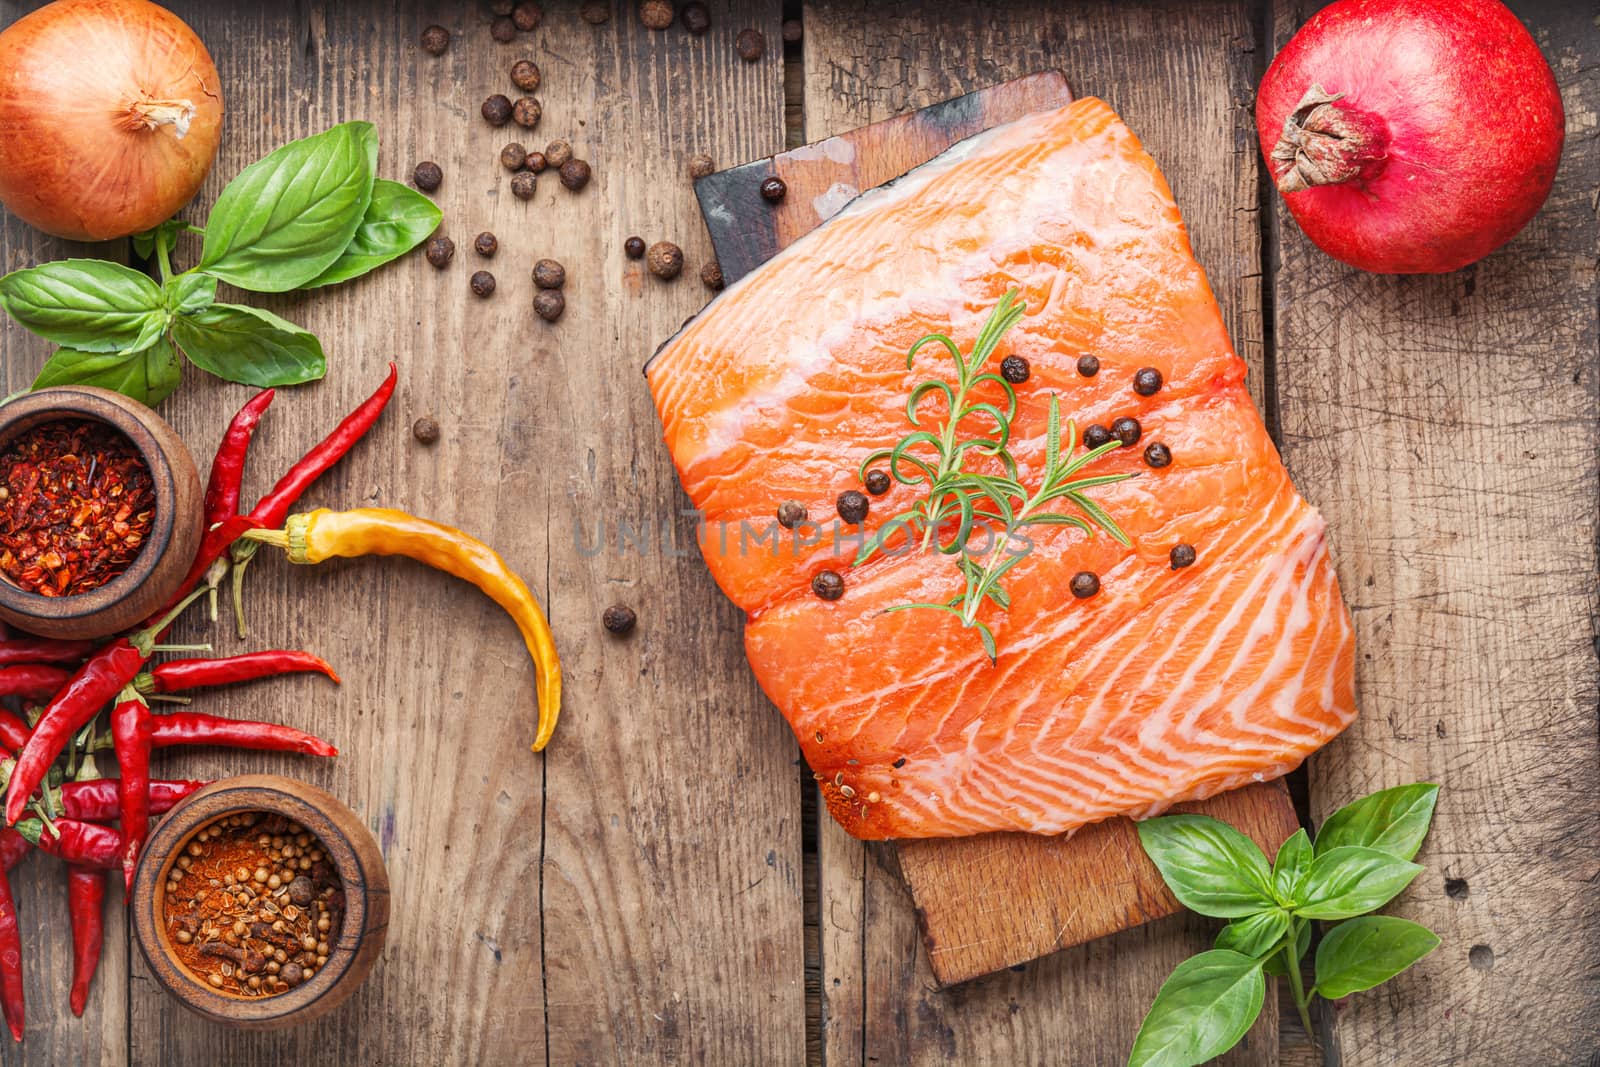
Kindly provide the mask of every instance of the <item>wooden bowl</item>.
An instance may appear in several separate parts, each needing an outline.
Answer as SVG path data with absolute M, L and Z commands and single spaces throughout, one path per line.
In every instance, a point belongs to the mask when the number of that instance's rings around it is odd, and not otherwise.
M 135 874 L 130 903 L 132 931 L 155 979 L 184 1006 L 207 1018 L 249 1030 L 272 1030 L 308 1022 L 328 1013 L 352 995 L 368 975 L 385 943 L 389 914 L 389 884 L 380 848 L 363 822 L 342 801 L 308 784 L 276 775 L 247 775 L 216 781 L 183 801 L 162 819 L 148 841 Z M 274 812 L 298 823 L 316 837 L 343 884 L 346 908 L 342 927 L 325 964 L 307 981 L 284 993 L 263 997 L 245 997 L 212 988 L 193 975 L 176 958 L 163 921 L 163 903 L 168 874 L 183 848 L 198 831 L 221 817 L 248 811 Z
M 0 618 L 27 632 L 47 637 L 77 639 L 104 637 L 132 628 L 161 607 L 177 590 L 197 552 L 203 532 L 202 489 L 193 458 L 174 430 L 150 408 L 123 395 L 95 387 L 74 385 L 42 389 L 0 406 L 0 450 L 24 432 L 40 424 L 63 419 L 84 419 L 104 423 L 121 432 L 134 446 L 153 475 L 155 496 L 154 524 L 144 546 L 124 573 L 95 589 L 67 597 L 46 597 L 22 589 L 0 574 Z

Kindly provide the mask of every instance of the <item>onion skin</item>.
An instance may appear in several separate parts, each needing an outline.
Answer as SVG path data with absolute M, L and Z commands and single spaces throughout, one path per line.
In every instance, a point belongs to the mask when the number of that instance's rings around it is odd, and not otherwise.
M 1311 18 L 1272 61 L 1257 95 L 1257 124 L 1261 150 L 1290 211 L 1306 235 L 1328 254 L 1359 269 L 1380 273 L 1442 273 L 1473 263 L 1510 240 L 1535 215 L 1552 188 L 1564 141 L 1564 111 L 1554 75 L 1527 29 L 1499 0 L 1338 0 Z
M 193 198 L 211 167 L 220 138 L 223 108 L 219 76 L 209 54 L 194 32 L 174 14 L 145 0 L 57 0 L 13 23 L 0 36 L 0 202 L 32 226 L 56 236 L 81 241 L 110 240 L 146 230 L 174 215 Z M 189 107 L 193 109 L 181 138 L 172 120 Z

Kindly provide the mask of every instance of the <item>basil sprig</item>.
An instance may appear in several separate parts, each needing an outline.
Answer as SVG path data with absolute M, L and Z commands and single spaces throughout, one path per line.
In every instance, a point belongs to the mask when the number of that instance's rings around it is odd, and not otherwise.
M 1129 1060 L 1130 1067 L 1193 1067 L 1224 1053 L 1241 1039 L 1262 1009 L 1268 975 L 1287 975 L 1304 1026 L 1311 1033 L 1309 1006 L 1316 995 L 1332 1000 L 1370 989 L 1407 969 L 1439 945 L 1438 937 L 1421 925 L 1398 917 L 1367 914 L 1397 897 L 1423 868 L 1412 862 L 1430 826 L 1439 786 L 1421 783 L 1380 791 L 1344 807 L 1325 821 L 1314 841 L 1302 829 L 1285 841 L 1271 866 L 1253 841 L 1225 823 L 1204 816 L 1180 815 L 1151 819 L 1139 824 L 1140 841 L 1176 898 L 1197 913 L 1230 920 L 1217 937 L 1216 947 L 1182 963 L 1162 986 L 1138 1033 Z M 1314 984 L 1307 988 L 1301 974 L 1314 920 L 1341 920 L 1327 929 L 1314 956 Z
M 351 122 L 285 145 L 245 169 L 220 193 L 204 228 L 172 219 L 132 238 L 134 253 L 157 262 L 159 280 L 121 264 L 85 258 L 54 261 L 0 276 L 0 306 L 24 328 L 60 346 L 42 368 L 32 388 L 81 383 L 109 388 L 152 405 L 167 397 L 181 382 L 182 358 L 221 378 L 263 387 L 296 384 L 323 377 L 327 363 L 320 343 L 313 334 L 263 309 L 217 302 L 218 281 L 252 292 L 273 293 L 326 286 L 357 278 L 415 248 L 436 229 L 442 213 L 431 201 L 404 185 L 375 178 L 378 142 L 370 123 Z M 188 231 L 203 237 L 197 265 L 175 273 L 171 261 L 179 236 Z

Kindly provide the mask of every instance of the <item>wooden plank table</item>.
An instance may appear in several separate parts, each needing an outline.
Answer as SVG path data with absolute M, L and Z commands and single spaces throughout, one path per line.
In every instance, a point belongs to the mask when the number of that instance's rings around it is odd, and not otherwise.
M 438 198 L 459 253 L 442 274 L 416 256 L 351 286 L 268 304 L 319 333 L 330 356 L 326 382 L 281 393 L 256 442 L 246 493 L 260 490 L 400 359 L 402 384 L 386 420 L 306 501 L 399 506 L 465 527 L 498 545 L 546 604 L 561 644 L 569 688 L 561 728 L 545 756 L 530 754 L 533 699 L 525 653 L 499 610 L 452 581 L 407 563 L 364 561 L 300 571 L 264 558 L 250 572 L 250 638 L 188 623 L 224 651 L 309 646 L 336 663 L 343 687 L 302 678 L 204 697 L 206 711 L 283 720 L 337 741 L 335 762 L 235 753 L 164 753 L 156 769 L 175 776 L 280 770 L 332 789 L 366 819 L 384 847 L 395 894 L 390 943 L 371 980 L 348 1006 L 304 1031 L 246 1036 L 187 1017 L 130 960 L 118 901 L 111 904 L 106 956 L 84 1019 L 70 1016 L 64 880 L 52 862 L 35 857 L 14 878 L 26 935 L 30 1033 L 0 1063 L 1120 1063 L 1143 1010 L 1172 965 L 1208 944 L 1216 924 L 1181 916 L 936 993 L 902 886 L 874 855 L 816 814 L 792 739 L 743 664 L 738 618 L 701 567 L 639 364 L 707 295 L 693 275 L 710 252 L 685 167 L 693 152 L 734 164 L 1039 69 L 1067 69 L 1079 94 L 1105 96 L 1167 171 L 1256 393 L 1302 491 L 1324 511 L 1359 632 L 1361 719 L 1309 767 L 1312 818 L 1371 788 L 1427 777 L 1445 783 L 1424 874 L 1396 906 L 1445 938 L 1440 951 L 1381 995 L 1354 998 L 1322 1021 L 1329 1064 L 1589 1063 L 1600 1048 L 1597 817 L 1596 513 L 1600 503 L 1599 285 L 1600 29 L 1580 6 L 1541 0 L 1514 3 L 1552 61 L 1568 110 L 1568 147 L 1552 201 L 1525 233 L 1477 267 L 1439 278 L 1371 278 L 1332 263 L 1304 241 L 1261 178 L 1250 101 L 1266 61 L 1317 4 L 1278 0 L 1171 3 L 715 3 L 710 34 L 649 33 L 623 4 L 599 27 L 552 2 L 538 31 L 501 46 L 477 5 L 173 3 L 213 49 L 229 106 L 223 149 L 201 206 L 243 165 L 284 141 L 357 117 L 378 125 L 382 176 L 403 179 L 421 158 L 445 168 Z M 510 198 L 498 146 L 568 137 L 596 172 L 576 196 L 545 177 L 532 203 Z M 194 374 L 163 411 L 204 457 L 247 390 Z M 484 125 L 476 108 L 523 55 L 541 64 L 545 115 L 534 135 Z M 1303 1032 L 1270 1008 L 1228 1064 L 1316 1063 Z M 71 254 L 127 255 L 52 241 L 5 216 L 0 234 L 4 269 Z M 547 254 L 568 265 L 567 315 L 553 327 L 531 316 L 531 260 Z M 659 284 L 620 252 L 632 233 L 682 244 L 690 266 L 676 284 Z M 5 391 L 26 386 L 47 347 L 8 322 L 0 330 Z M 495 299 L 470 296 L 471 236 L 486 228 L 500 236 Z M 598 627 L 599 610 L 620 599 L 639 609 L 640 631 L 619 643 Z M 456 33 L 445 57 L 420 52 L 419 29 L 436 20 Z M 747 25 L 767 35 L 763 59 L 740 63 L 731 41 Z M 441 442 L 427 449 L 408 430 L 423 413 L 440 421 Z M 805 42 L 780 48 L 782 18 L 802 19 Z M 0 0 L 0 24 L 37 5 Z

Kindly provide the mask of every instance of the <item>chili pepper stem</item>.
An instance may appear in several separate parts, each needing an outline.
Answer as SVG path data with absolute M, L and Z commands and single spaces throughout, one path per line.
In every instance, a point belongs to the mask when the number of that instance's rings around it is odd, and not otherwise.
M 207 591 L 202 587 L 192 591 L 153 625 L 131 636 L 128 640 L 142 655 L 148 658 L 155 646 L 160 635 L 190 606 Z
M 164 644 L 152 645 L 151 653 L 162 652 L 166 653 L 181 652 L 204 652 L 209 653 L 215 650 L 210 643 L 184 644 Z
M 243 581 L 245 572 L 250 561 L 258 549 L 254 543 L 242 543 L 236 542 L 232 550 L 233 562 L 231 569 L 231 591 L 237 634 L 242 641 L 247 635 L 247 627 L 244 609 L 243 594 Z
M 178 705 L 188 705 L 192 703 L 192 698 L 179 695 L 151 693 L 141 690 L 149 701 L 168 703 Z

